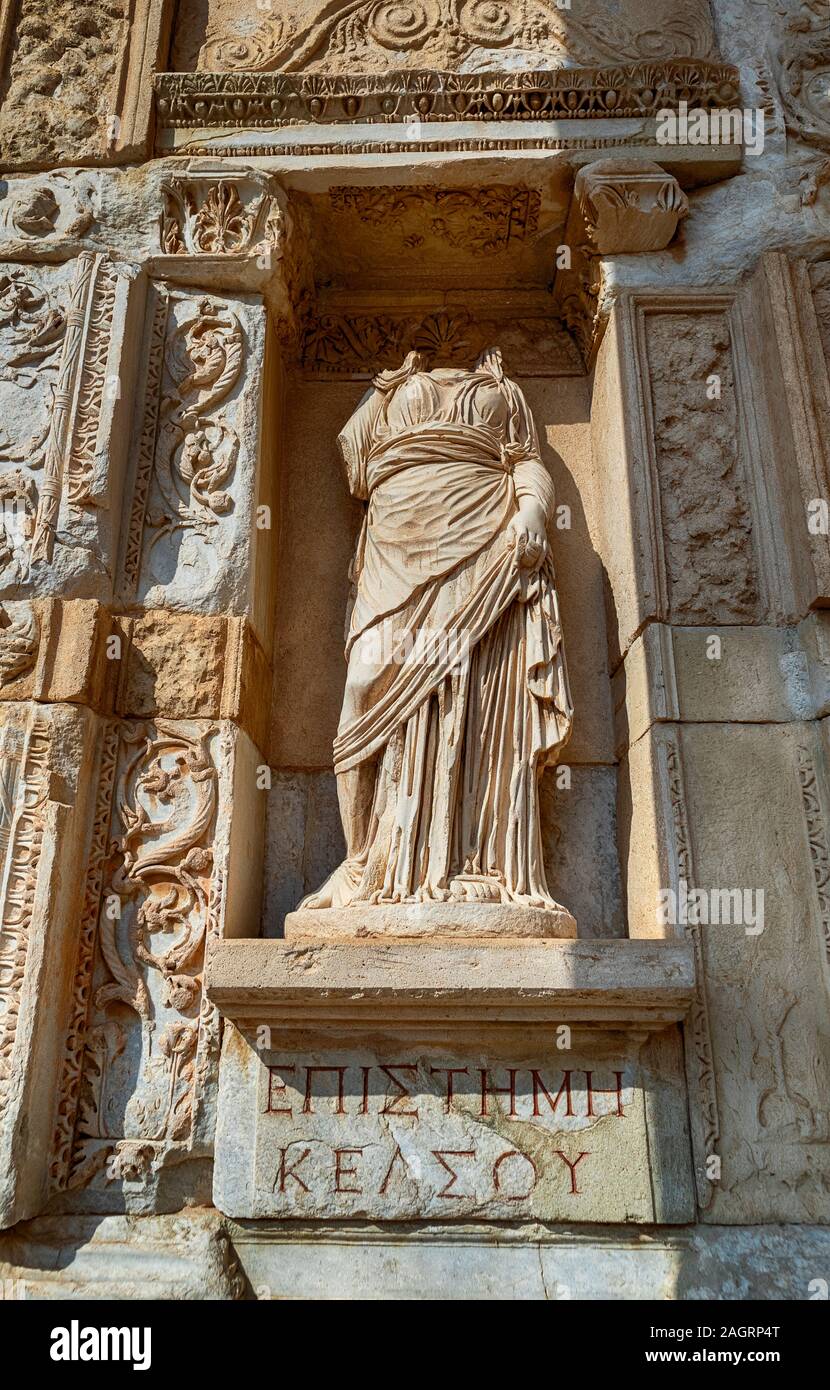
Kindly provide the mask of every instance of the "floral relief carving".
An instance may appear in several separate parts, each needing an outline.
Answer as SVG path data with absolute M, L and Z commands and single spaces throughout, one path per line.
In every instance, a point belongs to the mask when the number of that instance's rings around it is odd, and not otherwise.
M 52 560 L 61 509 L 94 505 L 95 472 L 98 461 L 98 434 L 107 385 L 118 278 L 117 268 L 103 254 L 84 252 L 76 259 L 72 282 L 51 283 L 27 267 L 15 267 L 0 275 L 0 386 L 5 382 L 3 422 L 0 426 L 0 465 L 17 465 L 0 474 L 0 498 L 4 507 L 0 529 L 0 567 L 13 566 L 15 580 L 26 579 L 32 562 Z
M 91 963 L 81 1082 L 76 1090 L 73 1157 L 55 1169 L 56 1179 L 76 1186 L 104 1170 L 108 1182 L 143 1183 L 173 1145 L 192 1148 L 200 1052 L 212 1048 L 212 1011 L 203 1009 L 202 976 L 206 936 L 211 931 L 214 870 L 212 840 L 217 807 L 218 776 L 211 752 L 215 728 L 163 724 L 122 725 L 109 843 L 99 885 L 98 930 Z M 73 1123 L 71 1097 L 58 1134 L 60 1150 Z
M 792 134 L 810 144 L 827 145 L 830 141 L 830 0 L 792 0 L 776 7 L 778 21 L 772 46 L 772 62 L 784 110 L 787 127 Z
M 359 314 L 309 312 L 301 332 L 300 356 L 304 370 L 315 375 L 370 375 L 398 360 L 408 351 L 418 351 L 437 364 L 459 364 L 482 351 L 497 336 L 501 338 L 506 361 L 514 365 L 513 370 L 543 375 L 582 373 L 583 366 L 578 347 L 557 317 L 513 319 L 508 322 L 474 319 L 464 311 L 439 310 L 425 315 L 393 313 Z
M 0 734 L 0 1123 L 9 1102 L 14 1076 L 14 1055 L 22 991 L 28 955 L 34 901 L 45 823 L 50 742 L 49 730 L 36 710 L 19 750 L 11 746 L 11 737 Z
M 162 184 L 164 204 L 161 226 L 161 248 L 168 255 L 231 255 L 266 254 L 280 250 L 284 232 L 284 217 L 276 197 L 253 178 L 238 179 L 224 178 L 212 184 L 204 180 L 173 178 Z
M 206 298 L 196 302 L 196 313 L 172 326 L 165 349 L 165 378 L 154 464 L 154 477 L 159 497 L 147 514 L 147 525 L 154 533 L 151 543 L 178 529 L 192 530 L 205 537 L 234 503 L 226 488 L 234 472 L 241 442 L 222 410 L 217 409 L 236 385 L 240 374 L 243 351 L 243 332 L 238 317 L 230 308 Z
M 520 187 L 497 185 L 472 189 L 443 189 L 430 186 L 383 187 L 377 188 L 338 186 L 329 191 L 334 212 L 353 215 L 369 226 L 384 229 L 392 227 L 401 230 L 404 248 L 416 251 L 430 235 L 454 248 L 475 255 L 490 256 L 506 250 L 511 243 L 523 241 L 537 232 L 541 199 L 538 191 Z
M 600 119 L 653 116 L 663 107 L 676 107 L 680 100 L 706 108 L 732 105 L 739 95 L 739 75 L 736 67 L 700 59 L 641 62 L 632 66 L 604 65 L 600 67 L 445 73 L 431 69 L 391 70 L 386 55 L 379 72 L 354 74 L 258 71 L 163 73 L 155 77 L 156 111 L 159 128 L 278 127 L 289 123 L 376 122 L 410 119 L 428 122 L 467 120 L 551 120 L 574 117 Z M 261 146 L 252 146 L 249 153 L 262 153 Z
M 17 620 L 9 616 L 7 610 L 0 604 L 0 687 L 13 681 L 30 670 L 34 664 L 37 652 L 39 632 L 37 618 L 30 604 L 26 604 Z
M 713 49 L 714 37 L 707 3 L 693 0 L 679 14 L 674 7 L 658 3 L 647 28 L 631 5 L 623 3 L 614 17 L 600 4 L 581 5 L 579 15 L 561 10 L 553 0 L 410 0 L 406 5 L 390 0 L 348 0 L 339 6 L 329 7 L 323 17 L 305 25 L 293 14 L 271 14 L 248 33 L 213 32 L 199 56 L 199 69 L 370 72 L 382 70 L 391 60 L 447 70 L 479 67 L 493 54 L 506 49 L 535 63 L 585 63 L 683 56 L 707 57 Z

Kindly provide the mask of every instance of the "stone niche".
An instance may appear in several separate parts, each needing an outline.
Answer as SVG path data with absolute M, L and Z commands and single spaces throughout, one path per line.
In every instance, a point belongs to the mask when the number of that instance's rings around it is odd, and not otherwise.
M 580 347 L 564 323 L 550 287 L 556 247 L 562 239 L 571 194 L 566 180 L 541 177 L 528 167 L 515 182 L 386 183 L 333 183 L 291 195 L 293 217 L 307 231 L 312 259 L 306 271 L 315 294 L 298 326 L 300 359 L 286 392 L 283 430 L 281 518 L 274 653 L 274 685 L 269 752 L 273 780 L 269 800 L 262 934 L 279 936 L 285 915 L 337 865 L 343 852 L 331 752 L 343 694 L 343 649 L 350 566 L 364 510 L 349 494 L 335 439 L 379 369 L 398 365 L 412 348 L 422 351 L 433 366 L 469 367 L 489 344 L 501 346 L 506 372 L 522 387 L 535 419 L 558 505 L 551 536 L 577 719 L 561 768 L 547 772 L 542 787 L 546 860 L 554 895 L 570 906 L 584 937 L 618 937 L 625 933 L 624 895 L 617 852 L 616 781 L 610 675 L 607 669 L 602 567 L 596 548 L 597 524 L 591 480 L 590 391 Z
M 678 1024 L 694 1000 L 694 954 L 687 941 L 630 941 L 651 934 L 648 923 L 629 924 L 618 827 L 619 781 L 606 615 L 601 509 L 592 460 L 589 308 L 582 307 L 582 335 L 568 326 L 566 304 L 573 280 L 553 290 L 555 259 L 577 199 L 594 197 L 591 226 L 602 220 L 600 185 L 616 175 L 603 167 L 583 195 L 569 175 L 515 162 L 512 177 L 484 180 L 465 170 L 419 182 L 410 170 L 343 181 L 334 171 L 296 178 L 288 190 L 288 215 L 304 247 L 281 421 L 280 533 L 275 578 L 274 681 L 268 749 L 270 764 L 261 940 L 213 942 L 208 955 L 208 995 L 227 1020 L 220 1081 L 214 1200 L 223 1212 L 238 1219 L 362 1217 L 382 1221 L 460 1218 L 674 1224 L 694 1219 L 695 1187 L 686 1110 L 686 1074 Z M 372 940 L 372 908 L 361 914 L 361 942 L 308 941 L 285 920 L 344 858 L 331 749 L 343 696 L 348 573 L 363 509 L 350 495 L 335 439 L 375 375 L 419 350 L 433 367 L 470 367 L 494 343 L 530 405 L 557 500 L 550 532 L 576 719 L 562 762 L 541 783 L 543 845 L 549 888 L 576 918 L 576 941 Z M 624 179 L 677 185 L 659 168 L 625 165 Z M 684 200 L 678 189 L 677 216 L 656 237 L 673 235 Z

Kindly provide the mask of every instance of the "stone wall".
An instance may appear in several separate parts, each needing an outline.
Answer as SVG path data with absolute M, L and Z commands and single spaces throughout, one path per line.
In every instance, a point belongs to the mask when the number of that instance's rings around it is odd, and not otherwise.
M 829 19 L 814 3 L 585 4 L 572 13 L 544 0 L 255 7 L 230 0 L 60 4 L 0 0 L 0 1034 L 0 1266 L 34 1293 L 136 1292 L 136 1266 L 180 1297 L 321 1296 L 321 1270 L 376 1293 L 383 1259 L 415 1296 L 486 1295 L 506 1270 L 524 1296 L 638 1296 L 801 1297 L 827 1261 L 830 903 L 828 439 L 830 435 L 830 118 L 825 97 Z M 334 439 L 375 375 L 417 348 L 436 366 L 470 366 L 494 342 L 531 406 L 559 507 L 549 529 L 575 713 L 572 741 L 540 787 L 547 884 L 577 920 L 577 939 L 525 944 L 292 942 L 284 920 L 344 855 L 331 751 L 344 688 L 343 625 L 362 506 L 349 495 Z M 765 139 L 661 143 L 657 110 L 680 105 L 763 113 Z M 316 1115 L 315 1154 L 290 1182 L 295 1114 Z M 748 920 L 714 922 L 687 908 L 695 891 L 745 905 Z M 363 1194 L 338 1156 L 383 1141 Z M 484 1154 L 469 1192 L 446 1155 Z M 474 1080 L 440 1096 L 431 1077 L 454 1065 Z

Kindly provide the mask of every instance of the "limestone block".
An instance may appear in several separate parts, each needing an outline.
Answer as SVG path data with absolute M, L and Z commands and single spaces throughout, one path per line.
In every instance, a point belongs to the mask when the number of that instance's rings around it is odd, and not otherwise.
M 416 1028 L 409 1035 L 377 1029 L 361 1038 L 282 1032 L 257 1050 L 251 1039 L 229 1027 L 223 1051 L 214 1200 L 221 1211 L 237 1217 L 396 1220 L 452 1219 L 682 1222 L 691 1218 L 693 1203 L 677 1034 L 659 1034 L 650 1045 L 618 1033 L 575 1038 L 569 1053 L 556 1052 L 555 1033 L 540 1029 L 530 1035 L 503 1028 L 462 1040 L 425 1042 Z
M 575 939 L 577 934 L 576 922 L 567 910 L 559 906 L 551 909 L 484 903 L 450 901 L 442 903 L 372 904 L 372 911 L 363 913 L 347 908 L 333 908 L 323 911 L 300 907 L 287 915 L 284 925 L 284 939 L 292 944 L 305 941 L 344 942 L 347 946 L 356 940 L 393 939 L 414 940 L 444 938 L 451 941 L 550 939 Z
M 3 423 L 0 438 L 0 499 L 3 508 L 0 535 L 0 596 L 108 597 L 111 593 L 113 566 L 118 547 L 128 414 L 132 407 L 135 317 L 139 312 L 144 290 L 132 266 L 91 251 L 58 265 L 6 265 L 0 272 L 0 401 Z
M 356 938 L 349 942 L 290 942 L 259 939 L 212 943 L 208 964 L 208 995 L 227 1017 L 248 1026 L 260 1021 L 295 1027 L 339 1022 L 357 1030 L 379 1021 L 396 1027 L 415 1018 L 425 1037 L 435 1027 L 443 1037 L 448 1027 L 480 1022 L 533 1024 L 555 1020 L 611 1027 L 632 1023 L 659 1026 L 683 1017 L 694 992 L 694 955 L 688 944 L 664 941 L 485 940 L 363 941 Z
M 14 13 L 10 5 L 0 36 L 0 60 L 3 66 L 4 87 L 0 123 L 0 147 L 5 168 L 34 168 L 71 161 L 84 163 L 136 159 L 148 154 L 152 111 L 150 76 L 163 63 L 168 43 L 172 6 L 168 0 L 119 0 L 106 4 L 99 0 L 80 8 L 69 0 L 23 0 Z
M 562 769 L 548 770 L 542 778 L 540 792 L 543 847 L 547 880 L 554 899 L 567 904 L 577 922 L 580 939 L 624 936 L 626 928 L 616 822 L 617 770 L 612 766 L 573 767 L 565 774 Z
M 265 357 L 265 313 L 257 296 L 214 296 L 170 290 L 162 283 L 151 288 L 143 349 L 144 372 L 138 395 L 129 490 L 129 507 L 120 567 L 120 593 L 145 605 L 202 613 L 249 613 L 260 632 L 267 631 L 271 615 L 252 610 L 259 592 L 255 570 L 268 551 L 275 517 L 256 510 L 273 502 L 261 446 L 264 407 L 270 370 Z
M 184 1214 L 141 1218 L 112 1216 L 41 1218 L 21 1225 L 0 1240 L 0 1285 L 6 1279 L 16 1298 L 34 1299 L 227 1300 L 248 1295 L 247 1279 L 239 1264 L 222 1218 L 214 1210 L 193 1208 Z
M 249 622 L 246 618 L 206 617 L 154 609 L 147 613 L 117 618 L 116 625 L 123 638 L 116 707 L 123 716 L 182 718 L 192 717 L 232 719 L 241 725 L 260 748 L 267 742 L 267 717 L 271 670 Z
M 88 711 L 63 705 L 5 704 L 0 729 L 0 868 L 0 1218 L 0 1226 L 6 1227 L 41 1210 L 48 1192 L 48 1162 L 56 1100 L 56 1077 L 70 1012 L 71 969 L 83 883 L 76 867 L 85 861 L 91 800 L 96 771 L 96 719 Z
M 825 887 L 828 863 L 826 754 L 814 723 L 785 726 L 713 725 L 683 728 L 682 738 L 685 791 L 693 834 L 693 863 L 687 858 L 687 881 L 707 890 L 751 892 L 756 910 L 762 892 L 762 930 L 724 919 L 700 925 L 702 978 L 706 990 L 717 1107 L 709 1112 L 706 1148 L 720 1160 L 720 1176 L 711 1184 L 704 1220 L 725 1223 L 777 1221 L 828 1221 L 828 1120 L 826 1100 L 830 1070 L 830 1034 L 827 1023 L 828 959 L 828 907 Z M 700 1107 L 699 1089 L 689 1089 L 692 1114 Z
M 787 583 L 777 563 L 776 515 L 766 488 L 759 432 L 741 430 L 737 393 L 749 390 L 753 367 L 732 295 L 679 292 L 626 295 L 617 303 L 598 356 L 592 426 L 603 522 L 600 550 L 608 577 L 608 626 L 612 669 L 649 619 L 685 623 L 749 624 L 788 610 Z
M 206 942 L 215 936 L 250 930 L 259 913 L 263 803 L 254 778 L 258 757 L 246 735 L 229 723 L 201 721 L 110 721 L 105 724 L 92 825 L 92 839 L 74 955 L 70 1022 L 58 1068 L 60 1095 L 50 1169 L 56 1209 L 76 1211 L 159 1211 L 206 1199 L 214 1120 L 220 1027 L 217 1013 L 204 998 L 202 980 Z
M 105 709 L 111 673 L 107 668 L 106 643 L 114 628 L 109 613 L 95 600 L 34 599 L 30 601 L 10 601 L 0 607 L 0 623 L 6 618 L 6 625 L 0 628 L 0 700 L 32 699 L 44 702 L 85 704 L 95 709 Z
M 647 1237 L 635 1227 L 594 1227 L 589 1238 L 565 1228 L 554 1231 L 500 1223 L 495 1229 L 480 1221 L 456 1222 L 388 1233 L 374 1226 L 318 1232 L 271 1229 L 266 1237 L 250 1226 L 236 1230 L 233 1245 L 255 1293 L 260 1299 L 475 1301 L 660 1300 L 707 1301 L 805 1299 L 817 1274 L 830 1259 L 830 1230 L 817 1225 L 703 1226 L 649 1232 Z
M 678 627 L 652 622 L 633 643 L 613 678 L 617 750 L 621 755 L 655 722 L 785 722 L 818 716 L 822 709 L 827 687 L 826 619 L 814 614 L 800 627 Z

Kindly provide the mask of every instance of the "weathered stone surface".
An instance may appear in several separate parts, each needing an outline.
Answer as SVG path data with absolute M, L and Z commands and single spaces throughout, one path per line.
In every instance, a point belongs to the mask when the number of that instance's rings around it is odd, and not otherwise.
M 226 1223 L 211 1209 L 191 1208 L 186 1214 L 143 1218 L 109 1217 L 44 1218 L 20 1224 L 11 1234 L 0 1238 L 0 1280 L 7 1299 L 188 1299 L 224 1300 L 251 1297 L 247 1281 L 227 1233 Z
M 150 74 L 158 66 L 168 39 L 170 8 L 163 0 L 95 0 L 80 7 L 70 1 L 23 0 L 0 48 L 5 88 L 0 116 L 0 139 L 4 166 L 33 169 L 50 163 L 100 161 L 146 155 L 151 111 L 148 89 Z
M 415 903 L 400 905 L 373 905 L 369 912 L 352 913 L 347 909 L 332 908 L 324 914 L 301 907 L 287 915 L 284 926 L 285 941 L 319 940 L 331 941 L 372 938 L 419 938 L 447 937 L 454 940 L 476 938 L 576 938 L 578 925 L 566 910 L 525 907 L 519 908 L 493 903 L 447 903 Z
M 447 1215 L 499 1219 L 685 1221 L 691 1214 L 690 1172 L 683 1137 L 683 1088 L 667 1080 L 676 1041 L 666 1036 L 650 1050 L 600 1036 L 557 1055 L 553 1036 L 539 1032 L 534 1045 L 502 1030 L 476 1045 L 418 1044 L 399 1036 L 370 1038 L 361 1046 L 319 1037 L 286 1039 L 259 1052 L 233 1029 L 224 1046 L 215 1202 L 227 1215 L 296 1218 L 358 1216 L 375 1220 L 445 1219 Z M 663 1147 L 659 1159 L 649 1161 L 648 1145 L 655 1141 Z
M 265 1236 L 249 1228 L 235 1232 L 234 1246 L 258 1298 L 343 1299 L 460 1301 L 465 1300 L 690 1300 L 711 1303 L 740 1300 L 803 1300 L 809 1297 L 816 1269 L 826 1268 L 830 1238 L 827 1227 L 790 1225 L 694 1227 L 641 1234 L 618 1226 L 592 1228 L 587 1236 L 562 1227 L 553 1230 L 531 1222 L 482 1230 L 481 1221 L 429 1224 L 404 1236 L 396 1230 L 394 1240 L 370 1226 L 353 1235 L 333 1231 L 320 1235 L 310 1226 Z
M 48 1169 L 58 1073 L 71 1011 L 71 960 L 82 900 L 82 881 L 76 867 L 84 862 L 97 770 L 97 720 L 88 711 L 61 705 L 44 706 L 26 703 L 4 705 L 0 730 L 0 1050 L 0 1228 L 39 1212 L 48 1192 Z
M 247 1024 L 259 1019 L 301 1026 L 340 1021 L 359 1031 L 377 1020 L 390 1024 L 418 1019 L 424 1031 L 436 1025 L 443 1034 L 449 1024 L 511 1022 L 526 1024 L 556 1020 L 612 1026 L 628 1023 L 661 1025 L 682 1018 L 694 994 L 694 953 L 688 944 L 669 941 L 484 940 L 362 941 L 354 938 L 340 942 L 224 941 L 211 946 L 207 992 L 227 1016 Z
M 826 5 L 729 0 L 557 6 L 550 0 L 264 5 L 208 0 L 64 3 L 0 0 L 0 698 L 0 1195 L 2 1278 L 31 1297 L 251 1295 L 309 1296 L 503 1297 L 809 1298 L 826 1262 L 830 831 L 830 181 Z M 505 395 L 518 386 L 540 433 L 536 498 L 556 496 L 523 540 L 550 546 L 575 715 L 566 754 L 524 795 L 512 777 L 495 801 L 516 806 L 501 877 L 468 874 L 465 906 L 331 908 L 292 910 L 363 844 L 342 832 L 331 757 L 343 700 L 343 627 L 361 508 L 347 488 L 334 440 L 380 372 L 397 369 L 419 352 L 431 387 L 478 364 Z M 534 871 L 578 922 L 578 940 L 486 934 L 516 863 L 512 848 L 534 824 Z M 714 115 L 698 143 L 671 144 L 658 110 L 684 101 Z M 516 725 L 480 766 L 537 774 Z M 401 781 L 400 821 L 426 809 L 422 786 L 446 790 L 427 739 L 425 783 Z M 429 538 L 438 555 L 472 534 L 473 508 L 453 527 L 445 508 Z M 453 461 L 444 440 L 402 557 Z M 376 927 L 434 918 L 424 939 L 371 932 Z M 538 691 L 539 664 L 514 684 L 507 714 Z M 499 420 L 491 462 L 506 475 L 516 463 Z M 349 481 L 376 523 L 383 495 Z M 508 662 L 494 663 L 487 697 L 505 688 Z M 221 1073 L 219 1162 L 212 1146 Z M 230 1021 L 221 1065 L 219 1009 Z

